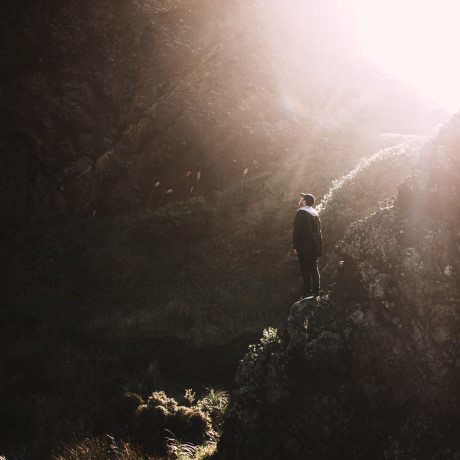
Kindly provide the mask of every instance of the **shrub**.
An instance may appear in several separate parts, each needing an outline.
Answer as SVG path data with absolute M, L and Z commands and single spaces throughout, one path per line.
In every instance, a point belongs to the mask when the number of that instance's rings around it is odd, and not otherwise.
M 167 421 L 168 429 L 177 435 L 181 439 L 196 444 L 203 444 L 211 432 L 210 417 L 198 407 L 187 408 L 189 407 L 180 406 L 175 412 L 169 415 Z
M 355 168 L 340 179 L 334 182 L 328 193 L 324 197 L 318 208 L 321 214 L 324 241 L 327 248 L 331 249 L 342 237 L 350 224 L 371 214 L 377 209 L 379 204 L 391 198 L 396 192 L 398 186 L 409 176 L 415 160 L 413 153 L 404 143 L 395 147 L 385 148 L 368 158 L 362 159 Z
M 202 444 L 207 439 L 212 431 L 210 420 L 208 415 L 196 407 L 189 408 L 172 403 L 171 398 L 163 399 L 156 396 L 149 398 L 147 403 L 140 406 L 137 410 L 135 424 L 133 428 L 133 438 L 144 447 L 147 451 L 152 452 L 164 453 L 166 431 L 170 432 L 183 442 L 198 444 Z
M 228 393 L 222 390 L 217 390 L 210 388 L 212 389 L 207 389 L 207 394 L 203 398 L 198 401 L 197 406 L 203 411 L 209 414 L 211 419 L 214 430 L 219 434 L 221 433 L 223 422 L 224 415 L 228 406 L 229 401 L 229 397 Z
M 147 404 L 153 407 L 162 407 L 169 412 L 173 412 L 177 411 L 178 407 L 178 403 L 174 398 L 170 398 L 166 395 L 164 391 L 157 391 L 159 392 L 154 392 L 149 396 Z
M 192 444 L 188 443 L 184 443 L 180 440 L 172 433 L 172 437 L 168 438 L 166 443 L 168 452 L 168 456 L 175 460 L 192 460 L 195 458 L 197 451 L 197 447 Z
M 99 432 L 111 432 L 120 437 L 128 437 L 143 448 L 146 452 L 165 455 L 167 447 L 167 433 L 171 433 L 182 443 L 202 444 L 216 436 L 210 419 L 211 404 L 202 404 L 207 410 L 203 409 L 200 404 L 190 407 L 180 406 L 175 399 L 168 397 L 162 390 L 151 394 L 146 401 L 134 393 L 127 393 L 115 399 L 102 409 L 97 419 Z M 214 403 L 214 414 L 219 406 L 220 410 L 224 410 L 224 406 Z
M 165 434 L 164 430 L 167 425 L 166 419 L 167 421 L 168 412 L 164 407 L 145 404 L 141 404 L 136 411 L 134 423 L 132 429 L 132 435 L 134 440 L 145 448 L 149 452 L 162 452 L 164 448 L 163 444 L 165 439 Z

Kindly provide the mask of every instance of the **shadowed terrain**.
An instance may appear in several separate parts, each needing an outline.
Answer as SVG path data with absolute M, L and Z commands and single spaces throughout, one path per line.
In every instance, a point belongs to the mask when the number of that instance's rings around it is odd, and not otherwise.
M 377 238 L 382 216 L 391 215 L 404 205 L 418 215 L 407 180 L 416 164 L 425 175 L 431 170 L 432 148 L 422 149 L 446 114 L 411 87 L 387 75 L 359 53 L 351 11 L 342 1 L 306 2 L 301 10 L 296 2 L 217 0 L 5 1 L 0 5 L 1 301 L 0 307 L 0 454 L 9 460 L 51 458 L 63 446 L 77 445 L 79 453 L 63 455 L 83 460 L 83 451 L 110 452 L 114 459 L 166 455 L 163 432 L 147 430 L 152 416 L 162 428 L 195 443 L 216 441 L 222 429 L 222 396 L 208 391 L 213 388 L 239 388 L 232 379 L 240 358 L 267 326 L 282 328 L 291 306 L 301 293 L 297 261 L 291 255 L 291 227 L 299 191 L 311 191 L 319 200 L 324 226 L 326 254 L 322 261 L 323 287 L 332 294 L 319 303 L 339 305 L 349 295 L 361 305 L 369 277 L 377 283 L 374 290 L 393 306 L 393 271 L 397 265 L 381 266 L 386 257 L 372 251 L 364 258 L 360 251 L 372 243 L 360 240 L 372 233 Z M 333 249 L 341 239 L 347 260 L 343 270 L 351 284 L 334 290 L 342 274 L 339 263 L 345 256 Z M 419 284 L 434 274 L 424 271 L 417 280 L 408 276 L 401 281 L 420 290 Z M 412 305 L 408 291 L 400 287 L 398 301 Z M 195 400 L 184 400 L 184 389 L 196 389 Z M 411 263 L 421 256 L 416 250 L 403 255 Z M 437 205 L 443 217 L 454 204 Z M 182 424 L 193 417 L 192 435 Z M 226 434 L 222 446 L 231 446 L 231 434 Z M 443 268 L 454 277 L 455 263 Z M 437 187 L 455 183 L 439 179 Z M 403 182 L 393 208 L 393 196 Z M 356 258 L 355 243 L 362 242 Z

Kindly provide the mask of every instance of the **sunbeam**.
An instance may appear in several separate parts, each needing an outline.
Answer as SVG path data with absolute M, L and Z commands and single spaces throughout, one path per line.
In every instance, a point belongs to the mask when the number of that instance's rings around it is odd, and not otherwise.
M 450 112 L 457 112 L 460 108 L 460 64 L 456 57 L 460 38 L 460 30 L 457 25 L 460 14 L 460 3 L 456 0 L 350 0 L 356 11 L 356 21 L 359 39 L 362 52 L 380 64 L 384 70 L 410 83 Z

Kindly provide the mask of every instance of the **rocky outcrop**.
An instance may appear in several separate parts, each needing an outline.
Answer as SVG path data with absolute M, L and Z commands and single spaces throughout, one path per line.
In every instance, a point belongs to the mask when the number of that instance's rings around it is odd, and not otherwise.
M 327 295 L 320 299 L 294 303 L 283 334 L 267 330 L 259 345 L 252 346 L 241 362 L 219 451 L 219 458 L 236 460 L 253 458 L 274 459 L 293 458 L 300 459 L 371 458 L 394 459 L 451 459 L 460 457 L 460 415 L 460 305 L 459 298 L 460 266 L 459 222 L 460 118 L 457 114 L 424 149 L 416 173 L 402 184 L 394 203 L 351 225 L 340 246 L 343 264 L 340 283 Z

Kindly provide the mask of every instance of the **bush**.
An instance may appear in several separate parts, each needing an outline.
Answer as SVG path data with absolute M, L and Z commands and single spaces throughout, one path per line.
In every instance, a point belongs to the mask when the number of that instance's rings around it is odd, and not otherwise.
M 198 405 L 190 407 L 180 406 L 175 399 L 169 397 L 162 391 L 151 393 L 145 402 L 139 395 L 127 393 L 121 397 L 115 399 L 105 407 L 98 418 L 99 424 L 99 430 L 116 434 L 117 436 L 128 437 L 143 448 L 147 452 L 162 455 L 166 454 L 168 433 L 172 435 L 181 442 L 197 445 L 202 444 L 214 437 L 214 433 L 209 413 Z
M 377 210 L 379 204 L 391 199 L 396 192 L 399 185 L 408 177 L 415 162 L 415 157 L 412 150 L 402 144 L 398 146 L 383 149 L 370 157 L 362 160 L 353 170 L 334 183 L 317 208 L 321 214 L 323 237 L 326 249 L 331 249 L 342 238 L 350 224 L 369 215 Z
M 134 414 L 136 410 L 143 402 L 142 398 L 134 393 L 128 392 L 115 398 L 103 407 L 97 415 L 95 421 L 95 431 L 99 433 L 110 432 L 120 436 L 128 434 L 129 428 L 134 423 Z
M 219 434 L 221 433 L 222 429 L 224 415 L 228 406 L 229 401 L 229 397 L 228 393 L 222 390 L 216 390 L 211 388 L 207 390 L 208 392 L 202 399 L 198 401 L 197 406 L 203 411 L 209 414 L 211 419 L 214 430 Z

